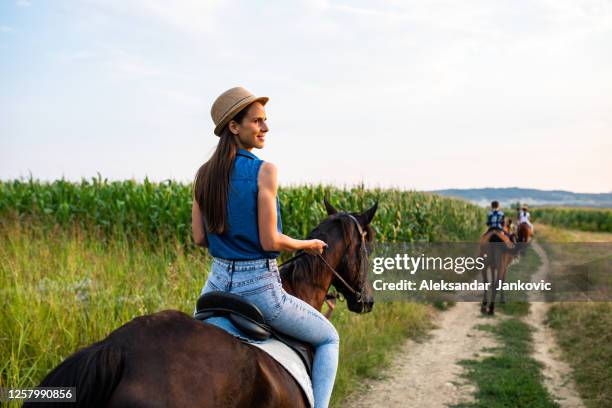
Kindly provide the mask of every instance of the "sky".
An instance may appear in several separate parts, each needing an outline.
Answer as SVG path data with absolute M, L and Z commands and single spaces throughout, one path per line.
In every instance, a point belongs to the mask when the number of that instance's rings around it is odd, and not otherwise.
M 513 186 L 586 192 L 612 192 L 612 0 L 512 0 L 362 1 L 352 0 L 244 1 L 88 0 L 74 1 L 0 0 L 0 180 L 32 176 L 41 180 L 94 178 L 98 173 L 111 180 L 138 179 L 191 181 L 199 166 L 209 158 L 217 143 L 209 110 L 215 98 L 225 90 L 238 85 L 271 99 L 266 106 L 269 128 L 265 149 L 252 152 L 278 166 L 279 184 L 324 183 L 423 190 Z

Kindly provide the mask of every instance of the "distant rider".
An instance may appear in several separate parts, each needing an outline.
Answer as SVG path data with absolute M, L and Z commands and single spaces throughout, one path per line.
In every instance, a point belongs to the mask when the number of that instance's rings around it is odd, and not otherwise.
M 528 212 L 528 208 L 527 204 L 525 204 L 519 209 L 518 214 L 518 225 L 525 224 L 526 224 L 531 228 L 532 234 L 534 230 L 534 228 L 530 220 L 530 213 Z
M 491 206 L 491 210 L 487 216 L 487 220 L 486 224 L 489 228 L 487 233 L 493 231 L 491 230 L 499 231 L 509 239 L 512 240 L 511 236 L 506 231 L 504 227 L 505 221 L 505 217 L 504 212 L 500 210 L 500 206 L 498 201 L 492 201 Z

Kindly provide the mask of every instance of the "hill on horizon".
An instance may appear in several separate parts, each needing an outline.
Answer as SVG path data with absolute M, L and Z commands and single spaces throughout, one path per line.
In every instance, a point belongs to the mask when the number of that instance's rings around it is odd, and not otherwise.
M 463 199 L 484 207 L 489 206 L 491 201 L 496 200 L 500 202 L 502 206 L 507 207 L 517 202 L 524 203 L 534 206 L 557 206 L 580 207 L 612 208 L 612 193 L 575 193 L 570 191 L 558 190 L 549 190 L 529 189 L 516 187 L 504 188 L 490 188 L 463 189 L 452 189 L 434 190 L 430 192 L 445 196 Z

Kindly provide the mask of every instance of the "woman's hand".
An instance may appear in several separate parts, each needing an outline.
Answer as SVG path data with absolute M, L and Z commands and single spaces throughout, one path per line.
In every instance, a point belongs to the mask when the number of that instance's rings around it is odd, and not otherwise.
M 328 246 L 327 245 L 324 241 L 317 239 L 313 239 L 309 240 L 306 240 L 306 246 L 302 249 L 306 252 L 313 255 L 322 254 L 324 249 Z

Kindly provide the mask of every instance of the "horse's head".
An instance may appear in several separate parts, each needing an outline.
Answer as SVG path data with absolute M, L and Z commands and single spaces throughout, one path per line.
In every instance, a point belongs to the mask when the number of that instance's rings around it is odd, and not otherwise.
M 325 253 L 325 257 L 332 256 L 341 260 L 335 269 L 339 276 L 334 274 L 331 284 L 347 299 L 348 310 L 358 313 L 366 313 L 371 311 L 374 303 L 370 286 L 368 282 L 369 263 L 368 258 L 374 239 L 374 231 L 370 224 L 376 212 L 378 203 L 374 204 L 371 208 L 361 213 L 338 212 L 325 198 L 324 203 L 329 217 L 320 224 L 311 234 L 324 237 L 329 246 Z

